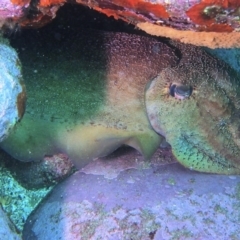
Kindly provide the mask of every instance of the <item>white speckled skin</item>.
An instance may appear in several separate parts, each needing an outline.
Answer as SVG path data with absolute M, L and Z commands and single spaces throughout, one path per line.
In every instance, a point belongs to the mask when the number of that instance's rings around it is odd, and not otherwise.
M 19 95 L 24 91 L 21 81 L 22 81 L 21 68 L 19 64 L 20 63 L 17 54 L 14 49 L 10 47 L 4 39 L 0 38 L 0 67 L 1 71 L 0 72 L 0 143 L 4 139 L 19 119 L 18 104 L 17 99 Z

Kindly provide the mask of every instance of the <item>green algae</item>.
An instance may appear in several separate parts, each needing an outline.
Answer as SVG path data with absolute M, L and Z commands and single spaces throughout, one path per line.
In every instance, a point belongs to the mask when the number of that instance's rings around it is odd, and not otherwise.
M 0 161 L 0 203 L 7 214 L 13 223 L 20 232 L 22 231 L 24 224 L 28 216 L 36 207 L 43 198 L 51 191 L 52 187 L 35 190 L 28 190 L 21 186 L 14 178 L 9 171 L 4 165 L 4 161 Z

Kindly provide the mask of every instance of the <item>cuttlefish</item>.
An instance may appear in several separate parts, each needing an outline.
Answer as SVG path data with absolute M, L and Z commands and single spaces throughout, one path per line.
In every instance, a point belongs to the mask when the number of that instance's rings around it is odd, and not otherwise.
M 1 147 L 13 157 L 22 161 L 39 161 L 46 155 L 65 153 L 79 169 L 95 158 L 107 155 L 123 145 L 128 145 L 138 150 L 146 159 L 150 159 L 159 146 L 164 136 L 171 145 L 173 152 L 179 162 L 187 167 L 197 171 L 230 174 L 240 173 L 240 149 L 238 114 L 240 108 L 238 75 L 227 65 L 212 57 L 199 48 L 188 45 L 184 45 L 173 42 L 165 42 L 154 38 L 123 33 L 117 33 L 90 31 L 86 31 L 73 40 L 68 40 L 61 48 L 41 53 L 41 47 L 38 56 L 30 48 L 20 53 L 28 96 L 26 111 L 22 120 L 15 128 L 5 141 L 1 143 Z
M 189 45 L 185 45 L 177 43 L 172 43 L 178 48 L 182 55 L 179 64 L 175 67 L 165 69 L 148 84 L 145 101 L 148 116 L 152 126 L 158 133 L 166 137 L 167 141 L 171 144 L 173 153 L 179 162 L 188 168 L 203 172 L 226 174 L 240 174 L 240 123 L 239 119 L 240 109 L 240 88 L 239 75 L 228 66 L 222 62 L 212 57 L 199 48 Z

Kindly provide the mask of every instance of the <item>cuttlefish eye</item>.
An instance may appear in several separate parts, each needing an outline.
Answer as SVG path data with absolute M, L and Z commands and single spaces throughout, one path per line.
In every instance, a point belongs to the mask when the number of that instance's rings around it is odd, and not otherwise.
M 191 96 L 193 89 L 192 87 L 188 85 L 176 84 L 171 84 L 169 88 L 169 93 L 171 96 L 177 98 L 175 99 L 179 99 L 182 100 Z

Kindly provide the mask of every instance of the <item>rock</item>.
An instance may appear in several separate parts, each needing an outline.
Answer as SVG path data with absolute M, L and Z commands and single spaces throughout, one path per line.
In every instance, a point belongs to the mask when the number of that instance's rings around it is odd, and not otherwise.
M 5 24 L 7 24 L 10 19 L 13 18 L 16 20 L 17 19 L 22 16 L 23 12 L 23 8 L 20 6 L 17 5 L 23 5 L 17 0 L 12 0 L 14 1 L 8 0 L 1 0 L 0 5 L 0 28 Z
M 239 48 L 240 46 L 240 33 L 238 32 L 229 32 L 231 33 L 225 32 L 219 32 L 197 32 L 188 30 L 184 31 L 163 26 L 159 26 L 159 25 L 148 22 L 142 22 L 137 24 L 137 28 L 138 28 L 153 36 L 158 36 L 170 38 L 179 41 L 183 43 L 190 44 L 197 46 L 204 46 L 212 49 L 219 48 Z
M 15 232 L 15 228 L 14 226 L 10 221 L 7 216 L 2 209 L 2 207 L 0 207 L 0 239 L 3 240 L 19 240 L 22 238 Z
M 10 47 L 7 41 L 0 36 L 0 67 L 1 71 L 0 76 L 0 133 L 0 142 L 8 135 L 10 131 L 14 126 L 22 117 L 24 113 L 25 109 L 25 103 L 26 99 L 25 86 L 24 87 L 21 71 L 21 66 L 16 51 Z
M 111 180 L 98 175 L 94 175 L 77 172 L 56 187 L 51 193 L 28 218 L 23 231 L 23 240 L 33 239 L 37 240 L 58 239 L 68 240 L 73 239 L 154 239 L 171 239 L 177 236 L 178 239 L 228 239 L 233 236 L 238 237 L 240 232 L 237 222 L 239 218 L 239 212 L 235 210 L 239 201 L 239 177 L 233 177 L 197 173 L 183 168 L 178 164 L 174 163 L 168 165 L 146 169 L 133 169 L 121 172 L 117 178 Z
M 146 0 L 127 0 L 123 1 L 115 0 L 110 1 L 104 0 L 87 1 L 77 0 L 74 3 L 88 7 L 115 19 L 124 21 L 132 24 L 152 35 L 169 37 L 180 41 L 184 43 L 190 43 L 199 46 L 207 46 L 211 48 L 228 47 L 226 48 L 239 47 L 240 37 L 239 29 L 240 25 L 239 20 L 239 11 L 240 3 L 236 0 L 167 0 L 154 1 Z M 21 18 L 15 17 L 9 19 L 23 27 L 40 27 L 48 23 L 54 19 L 59 8 L 66 3 L 72 3 L 72 0 L 40 0 L 36 2 L 27 0 L 13 0 L 17 7 L 22 6 L 26 8 Z M 7 7 L 7 11 L 12 12 Z M 11 0 L 3 0 L 7 2 Z M 1 7 L 0 12 L 1 15 Z
M 29 189 L 37 189 L 51 186 L 61 181 L 70 175 L 74 172 L 74 168 L 72 163 L 68 157 L 64 154 L 58 154 L 51 156 L 45 156 L 41 161 L 37 162 L 24 163 L 14 159 L 0 151 L 1 156 L 3 156 L 2 160 L 5 164 L 5 165 L 10 171 L 14 177 L 24 188 Z

